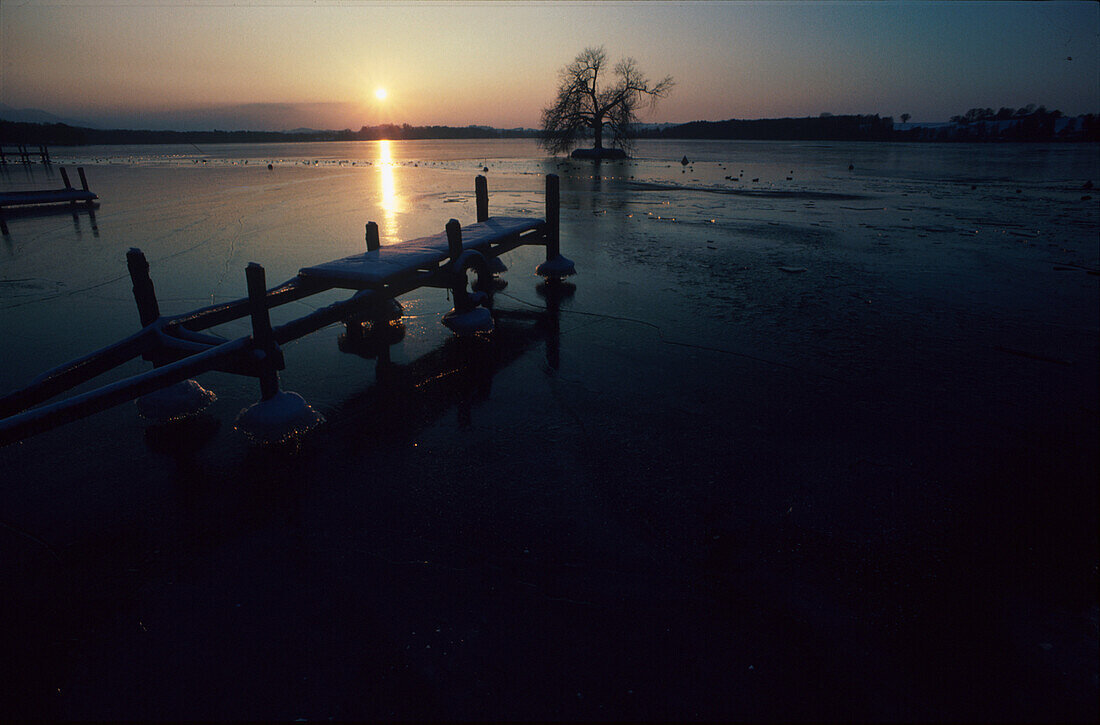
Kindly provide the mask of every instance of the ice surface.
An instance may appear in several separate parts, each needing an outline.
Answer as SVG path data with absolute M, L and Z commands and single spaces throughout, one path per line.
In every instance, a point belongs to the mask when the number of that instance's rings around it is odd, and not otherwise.
M 561 250 L 583 273 L 573 294 L 538 295 L 533 270 L 546 253 L 532 246 L 508 252 L 509 293 L 495 295 L 492 341 L 467 345 L 438 322 L 455 301 L 440 288 L 402 295 L 409 334 L 392 349 L 388 379 L 361 357 L 338 352 L 337 325 L 287 345 L 281 380 L 329 418 L 295 459 L 246 448 L 225 426 L 198 451 L 174 458 L 148 450 L 134 406 L 124 405 L 0 450 L 3 556 L 25 665 L 14 669 L 13 706 L 68 719 L 207 719 L 219 717 L 286 719 L 335 701 L 346 718 L 469 719 L 485 715 L 537 719 L 583 688 L 585 698 L 559 716 L 811 720 L 824 710 L 850 720 L 1053 719 L 1095 721 L 1095 620 L 1098 292 L 1100 205 L 1080 200 L 1086 180 L 1100 181 L 1095 144 L 1001 145 L 643 142 L 632 162 L 595 165 L 544 158 L 532 143 L 396 142 L 393 173 L 394 199 L 387 203 L 378 166 L 340 167 L 337 159 L 366 159 L 371 143 L 214 148 L 209 164 L 144 161 L 171 149 L 113 149 L 95 171 L 100 237 L 69 215 L 12 221 L 0 272 L 0 388 L 9 391 L 56 364 L 131 334 L 139 328 L 124 262 L 129 246 L 144 249 L 165 315 L 244 296 L 243 265 L 255 259 L 279 282 L 305 266 L 361 252 L 364 221 L 378 220 L 383 243 L 432 235 L 451 217 L 473 221 L 472 177 L 491 159 L 490 208 L 503 215 L 541 216 L 545 172 L 561 175 Z M 254 379 L 210 372 L 220 400 L 209 410 L 233 414 L 257 400 Z M 275 325 L 329 303 L 322 295 L 271 310 Z M 38 167 L 0 172 L 6 185 L 49 186 Z M 405 652 L 406 674 L 388 669 L 410 631 L 425 644 Z M 12 529 L 31 531 L 66 559 L 58 570 L 45 548 Z M 216 331 L 228 339 L 250 333 L 245 319 Z M 752 188 L 774 195 L 712 193 L 703 188 Z M 194 684 L 226 698 L 193 698 Z M 506 670 L 516 687 L 492 687 Z M 137 359 L 118 374 L 149 369 Z

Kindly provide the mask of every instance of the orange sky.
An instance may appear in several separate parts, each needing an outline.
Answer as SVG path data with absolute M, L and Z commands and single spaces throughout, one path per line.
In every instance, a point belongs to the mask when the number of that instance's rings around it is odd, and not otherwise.
M 843 112 L 913 115 L 915 120 L 943 120 L 972 106 L 1043 104 L 1074 114 L 1100 110 L 1099 8 L 1094 3 L 662 3 L 483 3 L 265 2 L 166 2 L 152 7 L 136 0 L 76 0 L 18 4 L 5 0 L 0 6 L 0 103 L 110 125 L 156 127 L 287 128 L 352 128 L 386 122 L 455 125 L 534 126 L 554 92 L 557 70 L 587 45 L 604 45 L 612 59 L 632 55 L 651 76 L 673 75 L 678 82 L 672 96 L 645 120 L 675 122 Z M 379 85 L 389 90 L 384 102 L 373 95 Z

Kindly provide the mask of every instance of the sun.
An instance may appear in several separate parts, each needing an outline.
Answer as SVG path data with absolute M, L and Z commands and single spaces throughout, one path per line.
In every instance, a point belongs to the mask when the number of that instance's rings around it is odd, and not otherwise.
M 380 101 L 385 100 L 387 96 L 387 92 L 385 88 L 380 87 L 375 90 L 374 96 Z

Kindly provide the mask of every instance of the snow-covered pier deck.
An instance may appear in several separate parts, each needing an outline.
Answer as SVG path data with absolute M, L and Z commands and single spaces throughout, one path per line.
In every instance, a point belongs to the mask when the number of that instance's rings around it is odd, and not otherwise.
M 43 164 L 49 164 L 51 161 L 47 146 L 39 143 L 36 151 L 30 150 L 26 144 L 11 144 L 5 143 L 0 145 L 0 164 L 7 164 L 9 157 L 18 157 L 20 163 L 31 163 L 31 156 L 38 156 Z M 11 150 L 13 146 L 15 150 Z
M 476 177 L 477 223 L 464 226 L 452 218 L 441 234 L 381 247 L 376 223 L 366 224 L 366 252 L 302 269 L 294 278 L 268 289 L 263 267 L 253 262 L 246 269 L 248 297 L 173 316 L 161 315 L 146 259 L 140 250 L 131 249 L 126 258 L 142 329 L 127 339 L 40 375 L 25 387 L 0 398 L 0 446 L 137 398 L 143 416 L 166 422 L 201 412 L 214 396 L 189 378 L 213 370 L 254 377 L 260 381 L 261 400 L 238 417 L 238 428 L 263 443 L 286 439 L 316 424 L 320 417 L 295 393 L 280 392 L 277 372 L 285 367 L 280 345 L 340 321 L 348 327 L 346 339 L 374 350 L 380 365 L 388 362 L 388 345 L 402 313 L 396 297 L 425 286 L 451 289 L 455 305 L 442 322 L 459 335 L 490 332 L 493 324 L 490 308 L 493 292 L 501 285 L 495 276 L 505 269 L 498 256 L 525 244 L 546 247 L 546 259 L 535 271 L 553 283 L 574 272 L 573 264 L 559 253 L 559 184 L 557 175 L 546 176 L 546 218 L 489 217 L 486 177 Z M 269 320 L 269 309 L 333 289 L 353 289 L 351 297 L 276 327 Z M 138 356 L 154 364 L 152 370 L 49 405 L 43 403 Z M 203 331 L 246 316 L 251 318 L 252 335 L 228 341 Z M 477 275 L 472 291 L 467 289 L 470 270 Z
M 58 189 L 12 191 L 0 192 L 0 233 L 9 234 L 4 215 L 5 210 L 15 209 L 20 210 L 29 207 L 64 204 L 70 207 L 79 204 L 91 204 L 98 199 L 97 195 L 89 190 L 86 176 L 82 167 L 77 169 L 82 189 L 73 188 L 65 168 L 60 168 L 61 177 L 66 187 Z

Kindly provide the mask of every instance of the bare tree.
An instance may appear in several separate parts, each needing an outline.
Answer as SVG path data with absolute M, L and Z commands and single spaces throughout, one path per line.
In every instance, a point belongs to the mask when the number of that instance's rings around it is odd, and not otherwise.
M 624 59 L 614 66 L 612 78 L 606 78 L 607 57 L 604 48 L 585 48 L 561 73 L 556 102 L 543 110 L 539 143 L 551 153 L 563 152 L 574 146 L 581 135 L 587 131 L 592 133 L 596 153 L 602 151 L 606 131 L 613 146 L 629 148 L 633 135 L 633 125 L 637 123 L 637 110 L 644 105 L 653 108 L 658 100 L 667 96 L 674 84 L 673 78 L 667 77 L 652 86 L 631 57 Z

